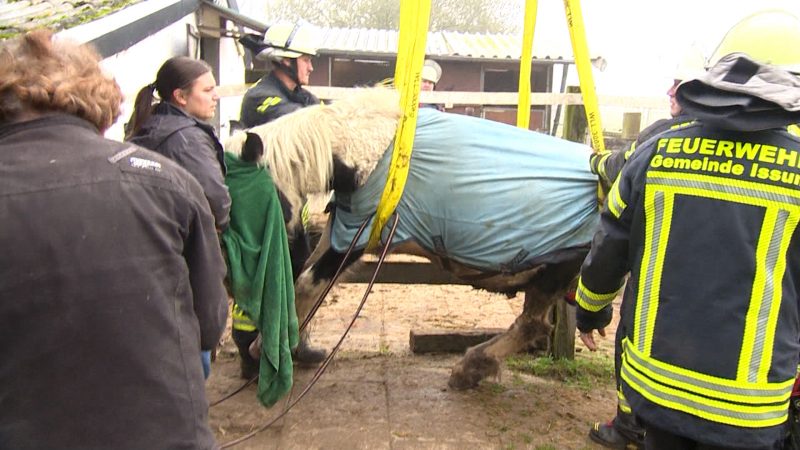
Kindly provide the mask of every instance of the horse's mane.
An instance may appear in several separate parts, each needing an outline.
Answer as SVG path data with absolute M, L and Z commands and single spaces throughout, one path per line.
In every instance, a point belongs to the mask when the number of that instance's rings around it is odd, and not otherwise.
M 291 190 L 303 197 L 313 193 L 322 193 L 330 190 L 334 155 L 340 158 L 344 163 L 357 169 L 359 179 L 363 182 L 392 141 L 401 114 L 398 94 L 393 90 L 385 88 L 365 88 L 357 90 L 349 97 L 335 101 L 329 105 L 315 105 L 298 110 L 266 124 L 257 126 L 247 131 L 257 134 L 263 142 L 264 152 L 261 162 L 269 168 L 276 183 L 282 191 Z M 226 150 L 240 155 L 246 137 L 245 133 L 237 132 L 225 144 Z

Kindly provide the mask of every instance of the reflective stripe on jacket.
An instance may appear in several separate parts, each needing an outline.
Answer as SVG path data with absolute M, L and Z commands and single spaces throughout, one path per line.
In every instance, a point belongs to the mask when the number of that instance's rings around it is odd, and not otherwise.
M 240 120 L 245 127 L 249 128 L 272 121 L 284 115 L 307 106 L 321 103 L 314 95 L 301 86 L 290 92 L 277 77 L 273 72 L 261 79 L 246 92 L 243 98 L 240 114 Z
M 581 308 L 595 312 L 610 304 L 630 271 L 625 291 L 620 330 L 623 350 L 621 373 L 623 391 L 637 417 L 671 432 L 714 445 L 736 445 L 744 448 L 766 446 L 780 438 L 798 362 L 798 290 L 800 286 L 800 242 L 797 230 L 800 212 L 800 139 L 780 129 L 746 133 L 720 130 L 699 122 L 666 132 L 639 147 L 612 188 L 591 250 L 582 269 L 576 300 Z

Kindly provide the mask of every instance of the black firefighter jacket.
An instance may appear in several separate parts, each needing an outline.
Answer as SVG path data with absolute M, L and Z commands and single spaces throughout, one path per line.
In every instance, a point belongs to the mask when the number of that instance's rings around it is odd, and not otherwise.
M 292 91 L 288 90 L 272 71 L 271 73 L 261 79 L 246 92 L 243 98 L 240 115 L 241 122 L 247 128 L 270 122 L 282 116 L 307 106 L 319 104 L 320 100 L 307 90 L 299 86 Z
M 699 120 L 658 135 L 637 149 L 613 186 L 590 252 L 582 267 L 576 299 L 579 305 L 578 326 L 584 331 L 605 326 L 611 315 L 604 315 L 628 272 L 630 276 L 625 288 L 618 339 L 622 339 L 621 388 L 635 415 L 647 423 L 706 444 L 742 448 L 766 447 L 781 439 L 800 352 L 798 313 L 800 289 L 800 139 L 786 131 L 786 126 L 800 120 L 797 82 L 765 66 L 758 66 L 739 55 L 725 58 L 700 81 L 692 81 L 678 88 L 678 98 L 687 113 Z
M 231 203 L 230 195 L 224 181 L 225 170 L 223 149 L 211 125 L 188 115 L 180 109 L 166 102 L 162 102 L 157 105 L 153 113 L 130 141 L 159 153 L 175 161 L 195 177 L 202 187 L 215 218 L 216 225 L 219 230 L 223 230 L 228 226 Z
M 201 188 L 190 174 L 168 159 L 139 147 L 103 139 L 91 124 L 72 116 L 57 114 L 25 122 L 0 126 L 0 393 L 0 449 L 207 449 L 217 447 L 207 423 L 207 403 L 199 351 L 214 348 L 224 329 L 228 312 L 223 280 L 225 269 L 212 217 Z

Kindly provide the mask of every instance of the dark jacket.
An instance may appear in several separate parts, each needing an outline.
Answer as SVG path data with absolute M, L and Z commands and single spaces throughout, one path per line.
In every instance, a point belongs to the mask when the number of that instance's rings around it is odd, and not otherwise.
M 223 149 L 211 125 L 188 115 L 180 109 L 166 102 L 157 105 L 153 113 L 130 141 L 159 153 L 175 161 L 195 177 L 202 187 L 215 218 L 217 228 L 223 230 L 228 226 L 231 201 L 224 179 L 225 171 Z
M 632 143 L 628 149 L 624 151 L 613 151 L 595 152 L 590 157 L 590 165 L 592 172 L 598 175 L 605 186 L 610 187 L 620 174 L 625 163 L 642 143 L 663 132 L 689 122 L 693 119 L 689 115 L 682 114 L 667 119 L 660 119 L 650 125 L 641 131 L 636 141 Z
M 240 116 L 241 122 L 247 129 L 262 124 L 267 123 L 280 117 L 307 106 L 319 104 L 321 102 L 314 95 L 299 85 L 291 91 L 276 77 L 274 71 L 260 80 L 254 85 L 248 89 L 243 98 Z
M 800 352 L 800 334 L 798 327 L 800 276 L 800 139 L 784 130 L 787 125 L 800 119 L 800 86 L 787 75 L 783 84 L 779 73 L 764 73 L 754 78 L 751 63 L 741 67 L 727 56 L 701 80 L 679 87 L 678 98 L 686 113 L 701 120 L 666 132 L 644 143 L 631 157 L 609 195 L 600 226 L 581 271 L 576 299 L 583 314 L 578 314 L 578 327 L 583 330 L 606 326 L 610 314 L 599 320 L 631 271 L 625 289 L 619 331 L 622 335 L 621 389 L 637 417 L 651 425 L 708 445 L 743 448 L 767 447 L 782 439 Z M 754 114 L 752 123 L 747 120 L 750 105 Z
M 227 298 L 223 285 L 225 269 L 212 217 L 199 183 L 186 171 L 164 157 L 133 145 L 103 139 L 92 125 L 73 116 L 57 114 L 25 122 L 0 126 L 0 249 L 0 449 L 208 449 L 217 447 L 207 423 L 207 402 L 199 351 L 214 349 L 224 329 L 227 315 Z

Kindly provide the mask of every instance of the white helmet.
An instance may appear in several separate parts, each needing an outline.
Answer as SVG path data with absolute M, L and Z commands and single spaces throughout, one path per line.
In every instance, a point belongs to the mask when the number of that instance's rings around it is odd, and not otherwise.
M 280 22 L 271 26 L 266 30 L 263 41 L 268 47 L 261 51 L 257 56 L 258 59 L 267 59 L 279 61 L 285 58 L 295 59 L 303 55 L 317 56 L 318 46 L 318 36 L 316 28 L 306 23 L 299 22 L 295 23 L 287 22 Z
M 421 73 L 421 79 L 428 81 L 434 84 L 437 84 L 442 74 L 442 70 L 439 64 L 435 61 L 430 59 L 425 59 L 423 67 Z
M 673 74 L 673 79 L 677 80 L 686 81 L 701 77 L 705 72 L 705 58 L 700 50 L 697 46 L 693 45 L 685 51 L 677 65 Z

